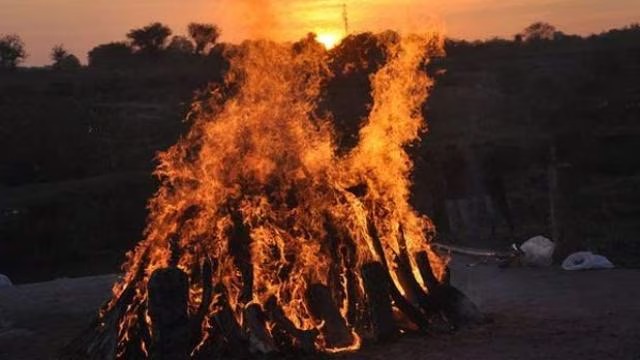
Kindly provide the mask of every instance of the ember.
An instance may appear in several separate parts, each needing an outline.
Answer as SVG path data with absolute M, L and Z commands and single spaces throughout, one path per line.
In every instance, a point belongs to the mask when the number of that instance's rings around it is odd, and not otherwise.
M 427 331 L 433 319 L 445 317 L 453 326 L 474 315 L 459 311 L 457 304 L 468 300 L 447 284 L 446 261 L 431 250 L 430 242 L 434 229 L 429 219 L 416 213 L 408 203 L 412 161 L 403 148 L 418 138 L 425 125 L 420 111 L 431 82 L 422 69 L 434 36 L 378 36 L 387 52 L 387 63 L 371 77 L 373 104 L 367 123 L 360 130 L 359 144 L 345 155 L 337 155 L 331 118 L 317 116 L 316 105 L 324 83 L 331 75 L 327 66 L 327 51 L 315 41 L 305 41 L 294 46 L 264 41 L 246 42 L 229 55 L 232 64 L 225 84 L 212 90 L 209 101 L 194 104 L 192 130 L 173 147 L 161 154 L 156 174 L 163 183 L 149 205 L 151 211 L 145 238 L 129 255 L 123 279 L 114 287 L 113 298 L 104 308 L 93 332 L 70 346 L 85 356 L 129 359 L 163 354 L 172 358 L 208 358 L 220 355 L 244 357 L 251 353 L 335 352 L 357 350 L 364 342 L 390 339 L 405 331 Z

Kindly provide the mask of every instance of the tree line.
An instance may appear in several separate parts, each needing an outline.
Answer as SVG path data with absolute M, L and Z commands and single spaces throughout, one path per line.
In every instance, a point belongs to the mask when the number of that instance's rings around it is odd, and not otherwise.
M 160 22 L 154 22 L 145 26 L 130 30 L 126 35 L 126 41 L 117 41 L 99 45 L 88 51 L 89 66 L 110 66 L 125 62 L 133 55 L 139 55 L 151 57 L 165 53 L 177 55 L 207 55 L 216 44 L 221 34 L 219 27 L 213 24 L 203 23 L 190 23 L 187 27 L 187 36 L 181 35 L 174 35 L 170 27 Z M 0 69 L 14 69 L 26 60 L 28 55 L 24 41 L 16 34 L 0 35 Z M 551 24 L 544 22 L 535 22 L 513 36 L 513 43 L 542 43 L 562 39 L 579 37 L 564 34 Z M 79 59 L 61 44 L 53 46 L 50 55 L 52 69 L 68 70 L 81 68 Z M 494 42 L 511 42 L 504 39 L 492 39 L 485 41 L 476 41 L 471 44 L 480 44 Z M 465 41 L 456 41 L 464 45 L 469 43 Z
M 154 22 L 145 26 L 130 30 L 126 35 L 126 40 L 107 43 L 96 46 L 88 52 L 89 66 L 111 65 L 133 55 L 150 56 L 157 56 L 163 53 L 182 55 L 194 55 L 199 56 L 206 55 L 217 42 L 221 33 L 219 27 L 213 24 L 203 23 L 190 23 L 187 27 L 187 36 L 179 35 L 174 35 L 170 27 L 159 22 Z M 16 34 L 5 34 L 0 36 L 0 69 L 9 70 L 15 69 L 27 59 L 28 55 L 24 41 Z M 71 53 L 61 44 L 56 44 L 50 52 L 51 65 L 52 69 L 69 70 L 80 68 L 81 64 L 77 56 Z

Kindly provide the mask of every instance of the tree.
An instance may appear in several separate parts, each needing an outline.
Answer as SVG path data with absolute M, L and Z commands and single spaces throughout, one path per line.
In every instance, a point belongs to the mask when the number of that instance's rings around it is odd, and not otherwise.
M 195 53 L 199 55 L 204 53 L 205 49 L 209 46 L 215 44 L 220 35 L 220 31 L 218 27 L 212 24 L 196 23 L 190 23 L 188 26 L 188 31 L 189 35 L 193 40 L 195 44 Z
M 178 54 L 190 54 L 194 53 L 195 49 L 193 42 L 186 37 L 182 36 L 174 36 L 167 47 L 167 50 L 173 53 Z
M 110 43 L 99 45 L 89 51 L 88 55 L 89 67 L 112 67 L 122 65 L 127 63 L 130 61 L 132 53 L 132 49 L 128 44 L 121 42 L 114 42 Z
M 548 23 L 544 22 L 535 22 L 524 29 L 521 34 L 516 35 L 516 38 L 526 42 L 545 40 L 553 40 L 559 34 L 561 34 L 554 26 Z
M 152 54 L 157 53 L 164 48 L 168 38 L 172 33 L 171 29 L 167 26 L 159 22 L 155 22 L 144 27 L 131 30 L 126 37 L 130 39 L 134 49 L 142 53 Z
M 79 59 L 74 55 L 70 53 L 61 44 L 53 47 L 51 53 L 50 57 L 53 62 L 52 67 L 59 70 L 74 70 L 80 68 L 81 66 Z
M 13 69 L 26 59 L 27 55 L 24 43 L 18 35 L 14 34 L 0 35 L 0 68 L 5 69 Z

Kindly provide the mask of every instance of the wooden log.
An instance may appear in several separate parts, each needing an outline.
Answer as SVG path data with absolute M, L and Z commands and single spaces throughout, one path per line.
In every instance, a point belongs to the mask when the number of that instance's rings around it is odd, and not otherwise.
M 390 295 L 390 286 L 388 278 L 388 274 L 382 264 L 378 262 L 370 262 L 362 266 L 361 273 L 363 280 L 367 302 L 367 308 L 371 322 L 374 339 L 377 341 L 383 341 L 394 337 L 399 333 L 393 317 Z
M 395 285 L 389 276 L 390 288 L 390 293 L 395 305 L 411 322 L 417 326 L 420 331 L 425 332 L 428 330 L 429 324 L 428 320 L 424 313 L 419 308 L 423 309 L 428 306 L 429 302 L 428 296 L 422 290 L 410 271 L 407 269 L 403 269 L 403 265 L 399 265 L 397 275 L 401 284 L 403 284 L 403 289 L 409 289 L 415 298 L 417 303 L 413 303 L 403 296 Z M 396 256 L 397 261 L 402 261 L 397 258 Z
M 406 241 L 402 225 L 399 225 L 399 233 L 397 238 L 398 242 L 399 253 L 394 255 L 394 261 L 396 265 L 396 275 L 404 292 L 407 299 L 414 305 L 418 306 L 421 299 L 419 299 L 423 294 L 422 290 L 414 276 L 411 269 L 411 265 L 408 253 Z
M 190 320 L 190 328 L 191 348 L 193 348 L 200 342 L 203 335 L 202 333 L 204 320 L 209 311 L 213 296 L 213 283 L 212 279 L 213 269 L 213 262 L 208 258 L 202 263 L 201 278 L 202 289 L 203 289 L 201 302 L 196 312 Z
M 189 335 L 188 304 L 188 278 L 184 272 L 176 268 L 166 268 L 155 270 L 149 281 L 148 288 L 148 300 L 149 314 L 152 324 L 152 342 L 150 355 L 151 359 L 187 359 L 189 355 Z
M 229 304 L 227 293 L 225 286 L 221 283 L 214 286 L 215 300 L 214 307 L 218 309 L 214 316 L 215 330 L 224 338 L 229 350 L 235 353 L 240 354 L 248 352 L 246 339 L 243 336 L 241 328 L 237 321 Z
M 306 294 L 307 303 L 312 316 L 318 320 L 324 321 L 324 326 L 320 330 L 328 348 L 340 348 L 350 346 L 354 341 L 353 335 L 347 326 L 346 321 L 342 316 L 337 305 L 333 301 L 329 288 L 321 284 L 311 284 L 308 288 Z
M 92 360 L 115 359 L 118 339 L 118 326 L 124 309 L 117 307 L 110 311 L 101 319 L 96 318 L 88 329 L 66 346 L 62 350 L 58 358 L 62 360 Z
M 266 328 L 265 315 L 261 309 L 260 305 L 253 303 L 244 308 L 243 315 L 243 327 L 245 335 L 249 342 L 251 352 L 254 353 L 269 354 L 278 352 L 273 339 Z
M 148 349 L 152 346 L 153 338 L 146 317 L 148 309 L 145 303 L 139 305 L 137 312 L 136 310 L 137 316 L 137 323 L 139 340 L 142 348 Z
M 463 325 L 482 322 L 484 317 L 475 304 L 463 293 L 458 289 L 450 285 L 443 285 L 439 291 L 440 292 L 438 301 L 441 305 L 443 312 L 455 328 L 457 328 Z
M 306 353 L 311 353 L 315 352 L 315 340 L 319 334 L 317 330 L 303 330 L 299 329 L 288 319 L 279 305 L 276 298 L 272 296 L 267 301 L 265 305 L 266 314 L 275 325 L 273 331 L 275 344 L 283 353 L 287 353 L 299 349 Z M 290 344 L 288 340 L 292 340 Z
M 388 265 L 386 259 L 383 246 L 376 228 L 372 221 L 369 218 L 368 223 L 368 230 L 376 255 L 382 260 L 381 264 L 383 272 L 380 276 L 381 281 L 386 281 L 387 291 L 392 298 L 395 305 L 402 313 L 422 331 L 426 331 L 428 324 L 427 319 L 422 315 L 421 311 L 408 301 L 402 294 L 389 274 L 391 270 Z M 405 276 L 406 281 L 413 277 L 411 273 Z M 414 292 L 412 296 L 417 296 Z
M 341 251 L 344 246 L 343 240 L 334 224 L 334 223 L 330 214 L 324 214 L 324 227 L 326 234 L 324 244 L 328 248 L 328 252 L 331 256 L 331 260 L 329 268 L 328 280 L 328 284 L 334 303 L 338 304 L 342 304 L 347 296 L 346 291 L 346 284 L 343 283 L 343 276 L 346 269 L 346 259 L 344 258 L 345 254 Z
M 364 330 L 365 324 L 364 313 L 364 300 L 356 273 L 357 261 L 356 249 L 354 241 L 347 233 L 340 233 L 337 228 L 331 214 L 325 214 L 325 220 L 324 225 L 327 236 L 326 244 L 328 244 L 332 258 L 332 262 L 329 275 L 329 288 L 331 289 L 333 298 L 336 304 L 342 304 L 346 298 L 347 306 L 347 311 L 346 318 L 348 325 L 354 328 Z
M 415 260 L 421 275 L 429 292 L 435 289 L 439 286 L 439 282 L 434 274 L 426 251 L 421 251 L 415 254 Z
M 103 316 L 98 316 L 91 322 L 90 326 L 61 350 L 59 356 L 60 360 L 91 360 L 114 359 L 116 358 L 118 344 L 119 326 L 121 320 L 127 310 L 127 308 L 132 302 L 136 293 L 136 287 L 143 277 L 149 260 L 148 251 L 141 256 L 141 260 L 137 265 L 136 272 L 130 282 L 111 308 L 107 308 L 107 304 L 104 305 L 101 312 Z
M 400 286 L 404 291 L 405 297 L 411 304 L 415 306 L 419 306 L 420 302 L 420 298 L 423 292 L 413 275 L 411 271 L 410 265 L 407 265 L 400 256 L 396 255 L 394 257 L 395 269 L 395 273 L 399 282 Z
M 389 269 L 388 265 L 387 260 L 385 256 L 384 249 L 381 242 L 378 231 L 374 223 L 370 218 L 367 222 L 368 233 L 372 242 L 373 247 L 375 251 L 375 255 L 379 258 L 379 260 L 385 269 Z
M 485 318 L 475 304 L 463 293 L 458 289 L 450 285 L 448 269 L 442 282 L 439 282 L 433 273 L 427 253 L 423 251 L 416 254 L 415 256 L 421 275 L 425 281 L 429 291 L 428 295 L 430 307 L 432 312 L 441 312 L 455 329 L 462 325 L 480 322 Z
M 244 223 L 242 215 L 238 210 L 232 209 L 230 211 L 233 226 L 229 233 L 229 246 L 230 252 L 233 257 L 234 264 L 241 274 L 242 286 L 238 299 L 238 303 L 247 304 L 253 299 L 253 265 L 251 261 L 250 246 L 251 248 L 251 238 L 248 230 Z
M 346 270 L 345 275 L 346 282 L 345 291 L 347 299 L 347 313 L 346 315 L 348 324 L 357 331 L 361 335 L 366 333 L 369 326 L 369 321 L 365 303 L 364 295 L 361 289 L 360 282 L 357 272 L 357 261 L 355 245 L 351 239 L 348 240 L 343 248 L 343 253 L 344 265 Z

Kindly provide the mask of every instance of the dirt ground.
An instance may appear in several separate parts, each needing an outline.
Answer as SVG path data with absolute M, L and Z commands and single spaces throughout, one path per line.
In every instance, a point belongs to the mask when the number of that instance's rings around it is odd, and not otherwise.
M 499 269 L 493 263 L 468 266 L 474 259 L 455 258 L 452 267 L 453 282 L 462 289 L 494 320 L 490 323 L 461 330 L 453 334 L 440 334 L 427 337 L 405 336 L 398 342 L 369 346 L 356 353 L 334 356 L 339 359 L 510 359 L 640 359 L 640 270 L 617 269 L 601 271 L 567 272 L 557 268 L 534 269 L 530 268 Z M 59 280 L 0 289 L 0 359 L 14 360 L 29 359 L 56 359 L 56 351 L 86 326 L 102 302 L 108 298 L 115 275 Z

